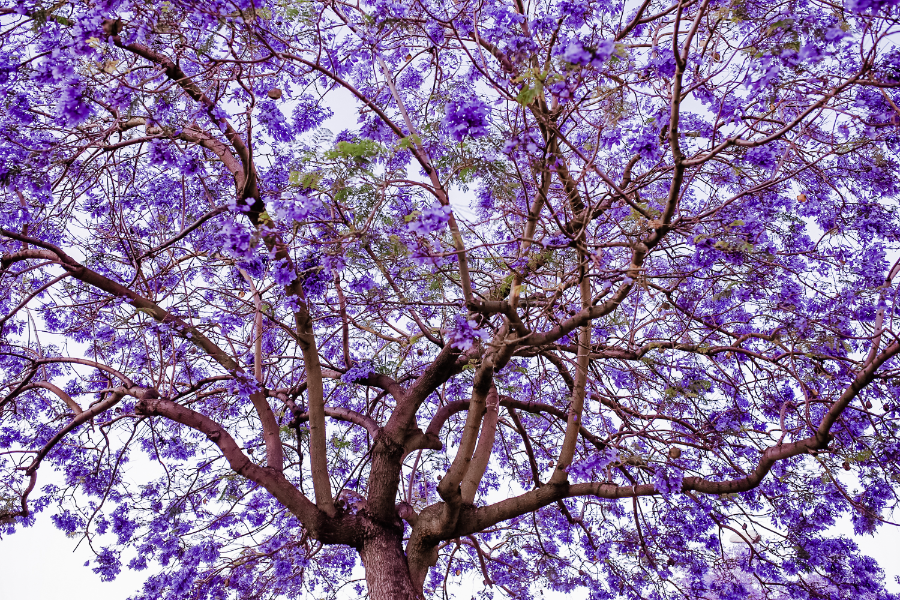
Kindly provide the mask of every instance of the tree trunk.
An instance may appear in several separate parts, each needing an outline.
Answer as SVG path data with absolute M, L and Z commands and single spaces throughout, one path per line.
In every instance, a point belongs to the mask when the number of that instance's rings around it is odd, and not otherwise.
M 365 569 L 369 596 L 373 600 L 422 600 L 421 591 L 417 591 L 411 577 L 407 559 L 402 546 L 402 540 L 399 533 L 382 531 L 367 538 L 359 552 Z

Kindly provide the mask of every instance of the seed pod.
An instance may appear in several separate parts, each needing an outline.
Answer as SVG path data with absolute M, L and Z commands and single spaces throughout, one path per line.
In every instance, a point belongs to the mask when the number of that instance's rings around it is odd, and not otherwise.
M 843 462 L 842 466 L 845 471 L 850 471 L 851 469 L 851 468 L 850 464 L 846 461 L 844 462 Z
M 669 450 L 668 454 L 670 458 L 675 459 L 679 459 L 682 454 L 682 450 L 677 447 L 673 447 Z
M 676 563 L 675 559 L 671 557 L 668 558 L 667 565 L 670 566 L 674 566 Z
M 866 409 L 870 409 L 873 407 L 873 403 L 870 401 L 866 401 L 865 403 L 865 407 Z
M 804 194 L 802 193 L 797 196 L 797 200 L 798 202 L 803 203 L 807 201 L 807 196 Z
M 282 91 L 278 88 L 272 88 L 267 93 L 268 97 L 274 100 L 279 100 L 282 96 Z
M 422 356 L 424 353 L 424 351 L 420 348 L 419 350 L 418 348 L 416 352 L 418 356 Z

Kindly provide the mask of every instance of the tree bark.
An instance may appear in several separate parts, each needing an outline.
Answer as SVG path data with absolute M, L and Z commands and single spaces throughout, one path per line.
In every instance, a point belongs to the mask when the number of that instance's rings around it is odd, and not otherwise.
M 406 556 L 403 550 L 400 532 L 382 531 L 368 536 L 359 552 L 365 569 L 369 597 L 373 600 L 421 600 L 423 597 L 416 587 L 412 580 Z

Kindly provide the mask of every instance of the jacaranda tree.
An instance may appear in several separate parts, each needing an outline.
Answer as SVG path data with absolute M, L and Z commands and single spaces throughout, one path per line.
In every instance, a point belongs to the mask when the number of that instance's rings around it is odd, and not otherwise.
M 900 373 L 897 278 L 900 267 L 900 14 L 897 0 L 463 0 L 167 0 L 7 0 L 0 12 L 0 248 L 2 252 L 0 442 L 2 534 L 30 525 L 41 511 L 97 554 L 90 566 L 105 580 L 128 568 L 151 572 L 139 599 L 196 599 L 363 596 L 377 600 L 449 597 L 460 579 L 483 581 L 482 598 L 529 598 L 548 590 L 587 592 L 590 598 L 889 598 L 881 568 L 834 528 L 844 517 L 861 536 L 891 521 L 900 490 Z

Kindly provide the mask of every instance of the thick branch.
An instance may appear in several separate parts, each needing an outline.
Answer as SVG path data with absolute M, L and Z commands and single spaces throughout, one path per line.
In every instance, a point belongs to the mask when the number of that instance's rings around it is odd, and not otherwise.
M 338 543 L 358 547 L 361 543 L 359 527 L 354 518 L 345 516 L 340 520 L 334 519 L 318 508 L 288 481 L 280 471 L 254 464 L 241 450 L 237 443 L 221 425 L 204 415 L 166 399 L 153 398 L 140 400 L 135 410 L 139 414 L 149 416 L 162 416 L 203 433 L 220 449 L 233 471 L 263 487 L 298 518 L 313 538 L 328 543 Z

